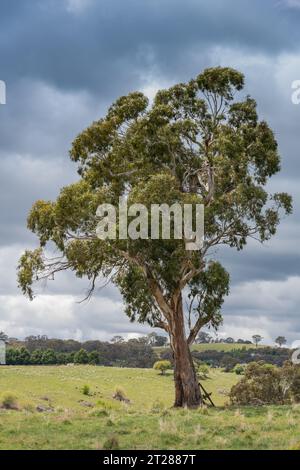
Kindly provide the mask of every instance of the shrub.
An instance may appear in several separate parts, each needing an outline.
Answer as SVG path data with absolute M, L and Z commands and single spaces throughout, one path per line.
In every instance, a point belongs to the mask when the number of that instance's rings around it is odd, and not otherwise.
M 203 380 L 207 379 L 209 375 L 210 370 L 207 364 L 203 363 L 198 366 L 197 373 L 198 377 Z
M 285 393 L 289 398 L 290 400 L 296 403 L 300 402 L 300 365 L 295 365 L 288 361 L 286 361 L 283 366 L 281 370 L 282 383 Z
M 115 410 L 119 408 L 119 404 L 116 403 L 111 400 L 107 400 L 101 399 L 97 401 L 96 405 L 102 409 L 103 409 L 109 412 L 113 410 Z
M 44 351 L 43 350 L 42 359 L 42 364 L 47 365 L 52 365 L 57 363 L 57 359 L 56 354 L 52 349 L 48 349 Z
M 224 368 L 224 372 L 232 372 L 234 368 L 238 363 L 238 360 L 235 358 L 224 354 L 221 360 L 220 365 Z
M 237 364 L 232 371 L 238 375 L 244 375 L 245 371 L 245 366 L 241 364 Z
M 98 351 L 92 351 L 92 352 L 88 354 L 88 363 L 92 365 L 96 365 L 99 364 L 100 357 Z
M 17 398 L 13 393 L 9 392 L 6 392 L 2 395 L 1 400 L 1 408 L 3 408 L 9 410 L 16 410 L 18 409 L 18 405 Z
M 282 384 L 281 370 L 275 366 L 274 366 L 260 362 L 253 362 L 246 367 L 244 376 L 240 382 L 233 386 L 230 392 L 230 399 L 232 404 L 239 405 L 256 405 L 279 404 L 283 404 L 285 401 L 285 393 Z
M 161 360 L 163 361 L 158 361 L 154 363 L 153 369 L 156 370 L 160 371 L 160 375 L 165 375 L 165 372 L 170 369 L 171 369 L 171 362 L 167 360 Z
M 29 351 L 24 347 L 21 347 L 20 351 L 19 352 L 19 358 L 20 364 L 25 365 L 31 364 L 30 363 L 30 359 L 31 359 Z
M 232 404 L 247 405 L 255 405 L 282 404 L 294 402 L 300 402 L 300 367 L 291 363 L 286 361 L 281 368 L 261 362 L 254 362 L 248 365 L 245 369 L 245 374 L 242 380 L 231 389 L 230 397 Z
M 86 384 L 82 387 L 82 391 L 83 395 L 89 396 L 91 392 L 90 390 L 90 386 Z
M 35 350 L 31 353 L 31 364 L 38 365 L 43 363 L 43 351 L 39 349 Z
M 77 364 L 87 364 L 89 361 L 89 356 L 86 350 L 82 349 L 79 350 L 79 351 L 74 354 L 74 362 Z

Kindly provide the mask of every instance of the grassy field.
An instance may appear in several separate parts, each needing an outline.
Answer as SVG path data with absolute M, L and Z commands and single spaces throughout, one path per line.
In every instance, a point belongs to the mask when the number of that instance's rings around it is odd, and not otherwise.
M 224 407 L 228 399 L 226 394 L 238 379 L 236 375 L 214 370 L 204 384 L 211 393 L 218 408 L 206 408 L 193 411 L 172 409 L 173 393 L 172 375 L 160 376 L 154 370 L 108 368 L 91 366 L 23 367 L 0 367 L 0 399 L 8 390 L 16 396 L 19 410 L 0 409 L 0 449 L 101 449 L 106 448 L 139 449 L 286 449 L 297 446 L 300 442 L 300 407 L 236 408 Z M 122 387 L 132 403 L 124 404 L 114 400 L 112 396 L 116 387 Z M 90 385 L 90 396 L 84 395 L 82 391 L 84 385 Z
M 224 343 L 211 343 L 207 344 L 193 344 L 191 348 L 193 350 L 201 352 L 202 351 L 213 350 L 218 351 L 222 351 L 227 352 L 239 349 L 252 349 L 257 347 L 253 344 L 244 344 L 234 343 L 230 344 Z
M 210 343 L 206 344 L 194 344 L 191 346 L 191 350 L 200 352 L 209 350 L 220 351 L 229 352 L 233 350 L 241 349 L 245 348 L 246 349 L 252 349 L 257 347 L 253 344 L 244 344 L 234 343 L 230 344 L 224 343 Z M 162 347 L 154 347 L 153 349 L 159 354 L 167 349 L 168 348 Z M 263 347 L 265 346 L 261 346 L 259 347 Z

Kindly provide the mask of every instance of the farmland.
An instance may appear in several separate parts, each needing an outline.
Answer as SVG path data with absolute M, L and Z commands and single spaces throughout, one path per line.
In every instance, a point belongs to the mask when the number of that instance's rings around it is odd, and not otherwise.
M 297 447 L 300 442 L 300 407 L 296 406 L 231 408 L 225 405 L 228 400 L 227 394 L 233 384 L 239 380 L 238 376 L 218 370 L 211 371 L 208 379 L 203 382 L 208 391 L 212 392 L 216 407 L 196 410 L 172 410 L 173 390 L 172 373 L 160 377 L 157 372 L 150 369 L 134 369 L 86 366 L 54 366 L 36 367 L 32 366 L 9 367 L 5 366 L 0 368 L 0 398 L 9 392 L 14 395 L 17 403 L 17 410 L 0 409 L 0 449 L 101 449 L 105 448 L 138 449 L 285 449 Z M 122 388 L 130 402 L 128 404 L 117 401 L 112 398 L 116 388 Z M 84 387 L 88 393 L 84 394 Z
M 200 352 L 209 351 L 230 352 L 236 350 L 246 349 L 246 350 L 250 349 L 254 349 L 257 347 L 253 344 L 227 343 L 205 343 L 201 344 L 194 344 L 191 346 L 191 350 L 194 351 Z M 166 347 L 154 347 L 153 349 L 159 354 L 167 349 Z

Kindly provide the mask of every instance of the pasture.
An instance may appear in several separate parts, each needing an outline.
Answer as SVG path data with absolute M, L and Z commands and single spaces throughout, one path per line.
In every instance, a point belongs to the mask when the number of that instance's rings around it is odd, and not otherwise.
M 253 344 L 228 343 L 202 343 L 200 344 L 194 344 L 191 346 L 191 350 L 194 351 L 200 352 L 209 351 L 219 351 L 228 352 L 236 350 L 247 349 L 254 349 L 257 347 Z M 153 349 L 155 350 L 157 354 L 159 354 L 168 349 L 168 347 L 154 347 Z M 258 347 L 266 347 L 268 346 L 261 345 Z
M 228 399 L 227 394 L 231 387 L 239 378 L 235 374 L 214 370 L 210 373 L 210 377 L 203 382 L 208 391 L 212 392 L 217 407 L 194 410 L 172 410 L 173 392 L 173 382 L 171 373 L 161 377 L 156 371 L 148 369 L 127 369 L 91 366 L 2 366 L 0 370 L 0 400 L 9 392 L 16 398 L 17 409 L 0 409 L 0 449 L 186 449 L 290 449 L 298 446 L 300 442 L 300 406 L 231 408 L 227 406 Z M 116 388 L 122 388 L 131 403 L 123 403 L 112 398 Z

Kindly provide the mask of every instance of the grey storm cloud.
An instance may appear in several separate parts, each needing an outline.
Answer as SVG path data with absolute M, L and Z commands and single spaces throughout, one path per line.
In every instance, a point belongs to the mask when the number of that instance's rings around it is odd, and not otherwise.
M 195 0 L 178 1 L 170 0 L 115 0 L 89 1 L 79 14 L 73 14 L 68 7 L 77 2 L 64 0 L 32 0 L 28 3 L 21 0 L 2 0 L 1 5 L 0 53 L 3 78 L 10 82 L 22 77 L 48 82 L 68 90 L 82 88 L 92 89 L 102 94 L 122 92 L 127 89 L 128 83 L 139 83 L 142 74 L 155 71 L 171 79 L 174 74 L 182 77 L 194 70 L 195 62 L 201 63 L 209 54 L 209 47 L 216 44 L 228 47 L 262 51 L 272 55 L 297 48 L 300 36 L 297 12 L 287 9 L 284 2 L 276 0 L 230 0 L 226 1 L 218 0 L 211 2 Z
M 25 248 L 34 246 L 35 238 L 26 230 L 26 216 L 35 199 L 54 199 L 61 187 L 77 179 L 76 168 L 68 159 L 68 151 L 75 136 L 92 121 L 102 116 L 109 104 L 120 95 L 136 89 L 152 95 L 157 88 L 188 80 L 207 66 L 225 65 L 240 69 L 246 76 L 245 92 L 257 99 L 259 114 L 270 123 L 276 135 L 282 157 L 282 171 L 270 185 L 272 191 L 288 191 L 294 196 L 294 215 L 283 221 L 275 238 L 264 247 L 252 240 L 242 254 L 223 248 L 215 256 L 220 258 L 230 273 L 232 281 L 231 294 L 224 306 L 225 321 L 220 334 L 249 337 L 256 331 L 270 340 L 276 332 L 285 333 L 295 340 L 300 333 L 299 297 L 292 295 L 294 289 L 300 292 L 299 251 L 298 244 L 300 217 L 298 205 L 300 195 L 299 130 L 300 107 L 291 103 L 291 82 L 300 78 L 300 2 L 296 0 L 217 0 L 210 2 L 199 0 L 2 0 L 0 6 L 0 78 L 7 84 L 7 104 L 0 107 L 0 156 L 1 162 L 0 185 L 0 263 L 1 287 L 0 328 L 15 336 L 44 333 L 64 337 L 71 336 L 81 338 L 97 337 L 108 338 L 114 333 L 139 334 L 149 331 L 146 326 L 130 324 L 123 312 L 120 294 L 113 286 L 98 290 L 94 300 L 87 304 L 75 303 L 84 296 L 87 283 L 69 274 L 61 275 L 55 282 L 42 286 L 37 301 L 30 303 L 19 294 L 16 284 L 15 272 L 19 256 Z M 268 307 L 274 291 L 274 302 Z

